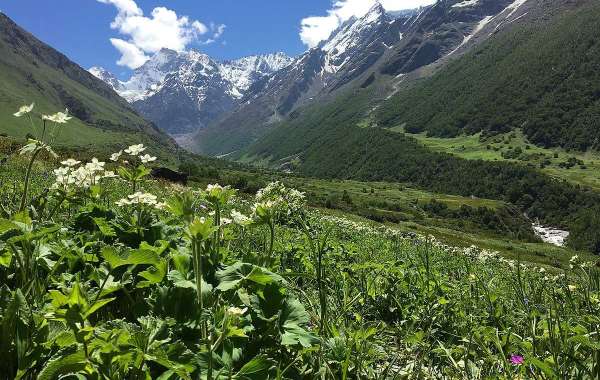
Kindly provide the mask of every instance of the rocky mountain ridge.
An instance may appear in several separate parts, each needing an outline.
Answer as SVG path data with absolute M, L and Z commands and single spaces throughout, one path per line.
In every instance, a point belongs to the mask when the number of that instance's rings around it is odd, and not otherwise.
M 109 85 L 146 117 L 153 121 L 164 130 L 172 134 L 187 133 L 203 127 L 221 115 L 233 108 L 254 83 L 289 65 L 292 59 L 282 53 L 246 57 L 236 60 L 220 62 L 201 52 L 194 50 L 179 52 L 163 48 L 141 67 L 135 70 L 131 78 L 126 81 L 120 81 L 115 75 L 100 67 L 92 67 L 89 71 Z

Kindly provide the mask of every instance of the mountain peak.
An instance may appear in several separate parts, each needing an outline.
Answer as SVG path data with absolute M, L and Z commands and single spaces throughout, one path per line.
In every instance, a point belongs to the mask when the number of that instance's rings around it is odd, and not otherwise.
M 282 52 L 255 55 L 234 60 L 221 62 L 196 49 L 179 52 L 169 49 L 162 49 L 156 53 L 126 81 L 120 81 L 112 74 L 102 67 L 91 67 L 89 72 L 106 82 L 123 97 L 165 130 L 175 133 L 188 132 L 209 123 L 218 115 L 234 107 L 237 103 L 255 83 L 290 65 L 295 60 Z M 189 109 L 188 114 L 194 116 L 187 119 L 183 117 L 175 123 L 169 112 L 168 101 L 162 102 L 163 98 Z
M 114 90 L 118 92 L 118 91 L 122 90 L 122 85 L 118 79 L 115 75 L 104 68 L 99 66 L 95 66 L 88 69 L 88 72 L 95 76 L 97 78 L 103 81 L 111 86 Z
M 379 15 L 386 14 L 386 10 L 385 9 L 379 0 L 377 0 L 367 13 L 367 15 Z
M 321 46 L 322 50 L 328 52 L 335 52 L 336 55 L 346 52 L 350 48 L 359 46 L 372 37 L 371 34 L 380 26 L 387 22 L 389 18 L 385 10 L 378 0 L 363 17 L 359 18 L 353 17 L 341 25 L 337 30 L 333 32 L 329 39 L 323 42 Z

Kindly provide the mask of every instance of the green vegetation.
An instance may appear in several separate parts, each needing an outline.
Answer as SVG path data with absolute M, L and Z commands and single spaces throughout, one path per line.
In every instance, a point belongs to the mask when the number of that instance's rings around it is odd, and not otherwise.
M 12 115 L 21 105 L 35 103 L 37 112 L 47 114 L 68 108 L 71 115 L 75 117 L 72 122 L 63 126 L 54 141 L 55 148 L 76 146 L 83 150 L 112 152 L 116 146 L 116 142 L 123 144 L 132 144 L 142 142 L 163 152 L 162 157 L 172 156 L 177 149 L 173 141 L 137 114 L 125 100 L 121 98 L 104 83 L 12 22 L 8 17 L 0 13 L 0 105 L 0 134 L 20 139 L 25 138 L 28 133 L 33 133 L 30 122 L 27 118 L 15 119 Z
M 549 15 L 537 16 L 536 21 L 522 23 L 496 35 L 480 47 L 449 64 L 434 75 L 397 94 L 382 106 L 377 115 L 379 125 L 385 127 L 404 125 L 407 131 L 413 133 L 427 132 L 432 137 L 454 137 L 464 133 L 471 134 L 482 132 L 484 136 L 493 136 L 521 128 L 530 141 L 541 147 L 561 147 L 585 152 L 589 147 L 598 151 L 600 138 L 600 74 L 597 63 L 600 58 L 600 43 L 597 37 L 600 32 L 600 26 L 597 21 L 600 16 L 600 6 L 595 2 L 572 9 Z
M 241 160 L 268 161 L 274 167 L 293 166 L 293 170 L 301 175 L 323 178 L 352 179 L 363 181 L 403 182 L 407 186 L 438 193 L 499 200 L 512 205 L 533 220 L 538 219 L 545 224 L 574 230 L 582 212 L 587 209 L 597 210 L 600 203 L 600 194 L 590 189 L 567 183 L 540 172 L 537 168 L 511 162 L 493 162 L 481 160 L 469 160 L 445 153 L 432 151 L 411 137 L 379 128 L 367 128 L 358 126 L 365 118 L 365 107 L 371 97 L 369 90 L 357 90 L 328 104 L 307 109 L 298 117 L 281 124 L 270 134 L 252 146 Z M 597 245 L 595 239 L 583 244 L 581 239 L 574 239 L 569 242 L 572 248 L 584 250 Z M 591 225 L 580 226 L 576 229 L 598 230 L 599 226 Z M 591 238 L 593 234 L 584 234 Z
M 395 132 L 406 133 L 427 147 L 435 151 L 446 152 L 459 157 L 472 160 L 503 161 L 518 163 L 538 168 L 544 173 L 556 178 L 564 179 L 572 183 L 591 188 L 600 191 L 600 154 L 594 151 L 583 153 L 555 148 L 544 148 L 536 146 L 529 142 L 520 129 L 499 135 L 485 137 L 480 133 L 473 135 L 463 135 L 451 138 L 430 137 L 424 132 L 417 134 L 407 133 L 403 127 L 399 126 L 388 129 Z
M 51 174 L 45 162 L 31 160 L 29 148 L 0 167 L 0 328 L 2 332 L 0 372 L 7 378 L 32 379 L 86 378 L 118 380 L 145 378 L 176 379 L 307 379 L 482 378 L 593 378 L 600 375 L 598 356 L 600 321 L 600 270 L 593 264 L 573 256 L 566 273 L 525 265 L 477 248 L 453 248 L 432 239 L 371 223 L 329 215 L 307 208 L 303 194 L 274 182 L 250 197 L 218 184 L 197 190 L 147 180 L 148 167 L 156 162 L 140 144 L 111 156 L 111 162 L 66 160 Z M 449 210 L 460 210 L 464 201 L 494 210 L 503 208 L 500 202 L 439 196 Z M 374 184 L 372 193 L 405 200 L 426 194 L 416 190 L 388 189 L 386 184 Z M 21 204 L 23 165 L 33 164 L 24 208 Z M 353 189 L 362 185 L 351 181 L 345 185 L 349 198 L 359 198 Z M 337 187 L 318 181 L 312 186 Z

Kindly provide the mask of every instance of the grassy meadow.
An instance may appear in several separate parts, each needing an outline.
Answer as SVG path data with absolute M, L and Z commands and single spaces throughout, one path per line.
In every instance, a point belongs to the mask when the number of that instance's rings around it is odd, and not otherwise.
M 592 378 L 600 377 L 600 271 L 593 256 L 549 248 L 531 238 L 529 221 L 516 216 L 504 202 L 431 193 L 397 184 L 307 179 L 264 172 L 246 173 L 224 166 L 211 169 L 182 165 L 195 175 L 188 186 L 150 179 L 150 168 L 165 165 L 145 144 L 125 145 L 105 157 L 76 157 L 77 150 L 55 152 L 42 133 L 42 140 L 2 140 L 5 156 L 0 165 L 0 373 L 6 379 L 96 379 L 109 380 L 152 379 L 449 379 L 528 378 L 537 379 Z M 58 128 L 70 121 L 68 113 L 46 116 Z M 212 182 L 216 178 L 237 186 L 223 186 Z M 507 248 L 500 254 L 484 246 Z M 507 237 L 520 234 L 523 244 Z M 532 254 L 543 246 L 545 254 Z
M 529 142 L 520 129 L 511 132 L 490 137 L 482 137 L 481 133 L 450 138 L 429 137 L 426 132 L 416 134 L 406 133 L 402 126 L 390 128 L 391 131 L 404 133 L 414 138 L 427 147 L 437 151 L 450 153 L 459 157 L 472 160 L 503 161 L 532 165 L 549 175 L 553 177 L 566 180 L 572 183 L 591 188 L 595 190 L 600 190 L 600 154 L 592 151 L 583 153 L 574 151 L 567 151 L 561 148 L 545 148 L 537 146 Z

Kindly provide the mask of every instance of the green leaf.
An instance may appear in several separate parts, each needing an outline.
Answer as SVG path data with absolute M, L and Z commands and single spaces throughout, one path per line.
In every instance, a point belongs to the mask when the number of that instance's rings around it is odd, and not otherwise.
M 6 250 L 1 252 L 0 253 L 0 266 L 2 266 L 8 268 L 9 268 L 12 260 L 12 254 L 10 251 Z
M 117 170 L 117 172 L 121 178 L 128 181 L 132 181 L 134 179 L 134 175 L 127 169 L 124 167 L 119 167 Z
M 113 237 L 117 236 L 115 231 L 110 225 L 105 218 L 93 218 L 94 222 L 99 229 L 102 234 L 106 237 Z
M 150 250 L 145 250 L 141 249 L 128 251 L 126 255 L 122 256 L 112 247 L 102 249 L 102 256 L 113 270 L 122 266 L 133 265 L 159 265 L 160 261 L 158 254 Z
M 260 376 L 260 378 L 267 378 L 267 371 L 271 368 L 272 364 L 265 356 L 257 356 L 243 366 L 234 377 L 236 379 L 245 379 L 252 378 L 255 376 Z
M 166 260 L 161 260 L 156 266 L 152 267 L 145 271 L 139 273 L 139 276 L 147 280 L 147 281 L 140 282 L 137 286 L 139 288 L 143 288 L 148 287 L 154 284 L 157 284 L 162 282 L 166 275 L 167 268 L 168 264 Z
M 0 235 L 1 235 L 9 231 L 15 230 L 19 230 L 19 226 L 12 222 L 8 220 L 4 219 L 0 219 Z
M 286 346 L 291 346 L 300 345 L 305 348 L 308 348 L 319 342 L 318 338 L 301 327 L 309 322 L 309 317 L 303 305 L 296 299 L 286 300 L 280 319 L 280 323 L 282 327 L 283 333 L 281 337 L 281 343 Z
M 110 299 L 106 299 L 100 300 L 93 304 L 89 309 L 85 311 L 84 318 L 85 319 L 87 319 L 97 311 L 109 303 L 115 300 L 117 298 L 108 298 Z
M 37 378 L 39 380 L 56 380 L 62 375 L 80 371 L 84 369 L 86 365 L 84 352 L 81 350 L 69 353 L 69 351 L 73 351 L 73 349 L 66 350 L 47 362 L 46 365 Z
M 238 262 L 217 272 L 217 276 L 220 281 L 219 286 L 216 288 L 222 291 L 227 291 L 235 288 L 243 282 L 251 282 L 262 285 L 267 285 L 273 283 L 285 283 L 285 280 L 280 276 L 261 268 L 251 264 Z
M 196 289 L 196 285 L 193 281 L 186 279 L 183 275 L 183 274 L 176 270 L 173 270 L 168 273 L 168 279 L 173 282 L 174 286 L 179 288 L 183 288 Z
M 579 335 L 569 338 L 570 343 L 571 342 L 580 344 L 588 348 L 595 350 L 600 350 L 600 344 L 596 342 L 594 342 L 587 336 L 582 335 Z
M 212 219 L 208 218 L 209 219 L 201 218 L 195 218 L 188 228 L 188 232 L 191 237 L 196 239 L 205 240 L 209 239 L 216 230 L 216 228 L 214 227 Z
M 544 362 L 541 361 L 535 358 L 527 358 L 527 362 L 528 362 L 536 367 L 542 371 L 548 378 L 553 379 L 558 379 L 558 377 L 556 373 L 548 363 Z

